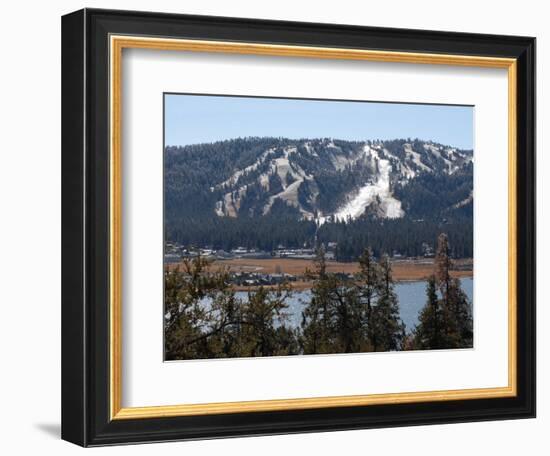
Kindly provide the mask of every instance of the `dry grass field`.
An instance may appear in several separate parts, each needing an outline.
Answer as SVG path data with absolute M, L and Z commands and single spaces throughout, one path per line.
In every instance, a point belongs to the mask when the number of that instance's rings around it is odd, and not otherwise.
M 314 263 L 310 260 L 281 258 L 265 259 L 250 259 L 240 258 L 237 259 L 218 261 L 215 264 L 228 267 L 235 272 L 256 272 L 268 274 L 279 273 L 285 273 L 293 275 L 303 275 L 308 267 L 311 271 L 314 267 Z M 409 281 L 426 279 L 433 271 L 434 267 L 432 259 L 423 259 L 421 260 L 396 260 L 392 262 L 393 271 L 395 280 L 400 281 Z M 359 271 L 359 266 L 357 262 L 345 263 L 334 261 L 327 261 L 327 268 L 328 272 L 354 273 Z M 473 270 L 458 270 L 453 272 L 454 277 L 469 277 L 473 276 Z M 457 265 L 473 264 L 471 259 L 462 259 L 455 261 Z
M 242 272 L 268 274 L 283 273 L 298 276 L 305 275 L 306 269 L 313 270 L 315 266 L 311 260 L 282 258 L 260 259 L 239 258 L 227 260 L 217 260 L 213 265 L 228 268 L 233 272 Z M 396 260 L 392 261 L 393 274 L 396 281 L 415 281 L 424 280 L 433 273 L 434 269 L 433 259 L 409 259 L 405 260 Z M 355 273 L 359 271 L 359 266 L 357 262 L 344 263 L 335 261 L 327 261 L 327 271 L 335 273 Z M 460 270 L 452 270 L 452 276 L 461 278 L 473 276 L 473 259 L 461 259 L 454 262 Z M 293 288 L 303 289 L 311 286 L 310 282 L 299 280 L 291 283 Z M 177 267 L 173 263 L 170 268 Z

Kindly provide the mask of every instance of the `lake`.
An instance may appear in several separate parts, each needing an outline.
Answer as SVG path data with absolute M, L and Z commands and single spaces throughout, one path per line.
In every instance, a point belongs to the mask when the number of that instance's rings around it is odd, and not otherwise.
M 418 322 L 419 313 L 426 303 L 426 281 L 415 281 L 413 282 L 397 282 L 395 285 L 395 291 L 398 297 L 400 309 L 400 315 L 408 331 L 412 330 Z M 294 292 L 293 296 L 287 300 L 289 307 L 287 310 L 289 317 L 288 325 L 294 327 L 300 326 L 301 320 L 301 314 L 305 304 L 311 299 L 311 290 L 302 290 Z M 473 302 L 473 278 L 461 278 L 462 288 L 471 302 Z M 246 301 L 247 292 L 238 292 L 237 296 Z

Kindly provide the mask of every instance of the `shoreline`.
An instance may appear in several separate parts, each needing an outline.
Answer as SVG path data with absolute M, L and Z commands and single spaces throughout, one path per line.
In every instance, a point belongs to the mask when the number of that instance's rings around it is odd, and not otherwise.
M 306 270 L 314 270 L 314 261 L 307 259 L 279 258 L 258 259 L 241 257 L 227 260 L 214 260 L 213 266 L 228 268 L 233 274 L 258 274 L 279 275 L 284 274 L 297 278 L 288 282 L 291 288 L 297 290 L 312 288 L 312 280 L 303 280 Z M 393 278 L 396 283 L 402 283 L 424 281 L 435 271 L 434 258 L 416 258 L 414 259 L 396 259 L 392 261 Z M 455 278 L 473 278 L 473 259 L 469 258 L 454 259 L 455 269 L 451 271 L 451 276 Z M 327 272 L 349 275 L 359 272 L 359 262 L 342 263 L 330 259 L 327 263 Z M 252 291 L 259 288 L 259 285 L 235 285 L 235 291 Z M 267 284 L 262 287 L 270 289 L 276 288 L 277 284 Z M 177 267 L 179 263 L 171 263 L 167 265 L 170 269 Z
M 306 290 L 311 289 L 313 285 L 312 281 L 305 282 L 301 281 L 294 282 L 289 282 L 288 284 L 291 289 L 297 291 L 302 291 Z M 427 281 L 428 277 L 423 278 L 405 279 L 394 280 L 395 284 L 411 284 L 419 282 L 423 282 Z M 233 286 L 234 290 L 238 292 L 255 291 L 261 287 L 256 285 L 254 286 Z M 467 279 L 473 279 L 473 272 L 468 275 L 464 274 L 459 275 L 451 274 L 452 278 Z M 262 285 L 262 288 L 272 290 L 277 288 L 277 285 Z

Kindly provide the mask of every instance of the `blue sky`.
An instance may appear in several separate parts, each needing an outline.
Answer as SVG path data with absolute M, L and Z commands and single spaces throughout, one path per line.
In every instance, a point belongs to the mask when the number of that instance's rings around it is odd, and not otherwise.
M 418 138 L 466 149 L 473 149 L 473 108 L 468 106 L 426 105 L 414 104 L 280 99 L 170 94 L 165 94 L 165 145 L 184 145 L 209 142 L 247 136 L 262 136 L 297 138 L 322 138 L 326 137 L 348 140 Z

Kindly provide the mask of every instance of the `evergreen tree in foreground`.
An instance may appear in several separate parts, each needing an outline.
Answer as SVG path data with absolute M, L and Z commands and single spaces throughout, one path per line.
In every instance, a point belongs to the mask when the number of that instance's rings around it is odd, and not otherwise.
M 402 343 L 405 337 L 405 325 L 401 320 L 399 314 L 399 305 L 397 296 L 394 290 L 394 284 L 391 265 L 388 255 L 384 255 L 379 264 L 380 273 L 378 285 L 378 298 L 376 306 L 372 309 L 370 318 L 368 324 L 370 329 L 369 334 L 373 337 L 371 341 L 374 351 L 393 351 L 402 349 Z
M 365 324 L 366 336 L 371 347 L 371 351 L 377 351 L 379 345 L 378 336 L 379 331 L 375 329 L 378 324 L 376 316 L 373 311 L 380 288 L 380 283 L 381 273 L 379 265 L 375 261 L 372 250 L 367 247 L 359 258 L 359 265 L 360 271 L 357 277 L 359 283 L 358 288 L 361 301 L 365 309 Z
M 369 351 L 365 330 L 365 314 L 356 289 L 353 283 L 326 271 L 326 261 L 324 248 L 322 246 L 317 252 L 314 271 L 309 273 L 313 279 L 312 294 L 311 300 L 306 305 L 302 313 L 301 334 L 301 346 L 304 354 L 327 353 L 349 353 L 365 351 Z
M 167 268 L 165 272 L 165 359 L 170 360 L 195 359 L 230 357 L 286 355 L 297 354 L 299 349 L 295 331 L 285 325 L 286 319 L 287 299 L 291 296 L 291 291 L 287 284 L 282 284 L 272 291 L 262 287 L 249 292 L 246 300 L 237 298 L 229 279 L 229 270 L 222 268 L 214 269 L 210 260 L 199 256 L 193 259 L 185 259 L 182 264 L 182 271 L 178 266 L 174 269 Z
M 308 271 L 308 275 L 314 279 L 311 291 L 311 299 L 302 312 L 302 319 L 301 326 L 302 332 L 301 343 L 304 354 L 331 353 L 333 344 L 332 325 L 332 318 L 333 308 L 331 299 L 331 295 L 333 288 L 339 285 L 335 277 L 326 273 L 326 264 L 325 249 L 322 247 L 317 250 L 314 262 L 315 269 L 312 273 Z
M 447 330 L 449 323 L 448 315 L 442 305 L 442 301 L 438 298 L 436 277 L 433 275 L 429 277 L 426 287 L 427 301 L 425 307 L 420 311 L 419 323 L 415 331 L 414 343 L 414 347 L 418 349 L 432 349 L 445 348 L 453 344 L 453 340 L 447 335 Z
M 451 271 L 453 264 L 450 254 L 449 243 L 446 234 L 442 233 L 438 239 L 438 245 L 435 263 L 435 273 L 428 281 L 426 290 L 427 296 L 427 302 L 419 317 L 419 323 L 414 332 L 414 349 L 434 349 L 467 348 L 473 347 L 473 322 L 470 304 L 466 295 L 461 288 L 460 279 L 451 277 Z
M 291 293 L 290 289 L 286 284 L 273 291 L 260 286 L 259 290 L 248 292 L 248 301 L 243 306 L 241 327 L 242 331 L 241 335 L 245 356 L 265 356 L 294 354 L 296 346 L 293 341 L 289 339 L 292 333 L 287 333 L 288 328 L 282 325 L 278 327 L 276 323 L 281 323 L 287 320 L 286 310 L 289 306 L 285 303 Z M 281 335 L 286 340 L 279 340 Z
M 311 300 L 306 306 L 302 314 L 301 334 L 301 343 L 304 354 L 323 353 L 348 353 L 372 351 L 386 351 L 402 349 L 405 332 L 404 325 L 399 316 L 399 308 L 397 296 L 395 292 L 390 261 L 387 255 L 377 264 L 370 249 L 365 250 L 360 259 L 360 272 L 351 280 L 338 277 L 336 274 L 327 272 L 324 250 L 320 249 L 317 254 Z

